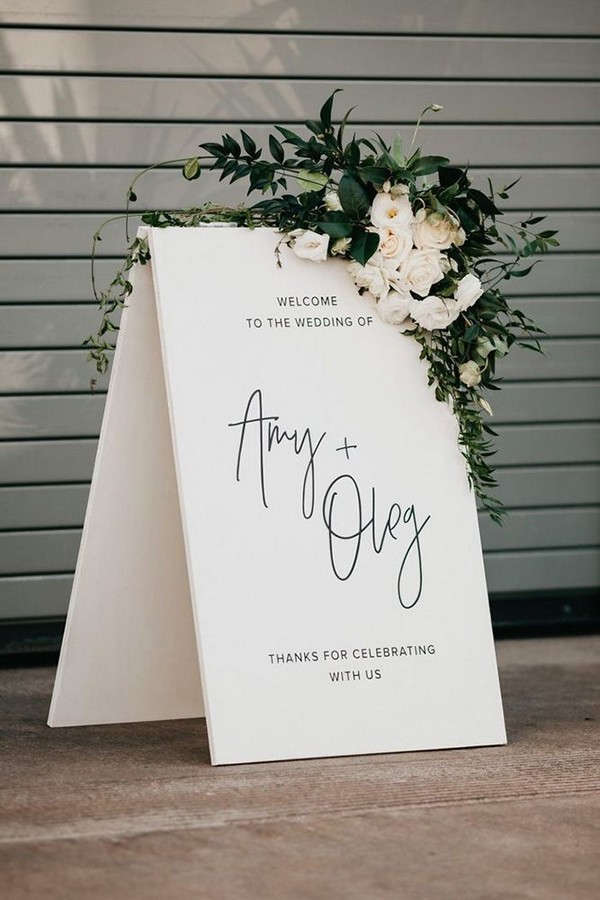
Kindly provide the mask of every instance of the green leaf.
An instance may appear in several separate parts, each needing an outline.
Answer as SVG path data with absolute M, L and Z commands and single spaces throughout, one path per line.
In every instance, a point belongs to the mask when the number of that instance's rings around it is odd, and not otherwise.
M 183 175 L 186 180 L 191 181 L 199 178 L 201 173 L 200 164 L 198 158 L 189 158 L 183 166 Z
M 339 126 L 337 136 L 337 143 L 339 148 L 343 150 L 343 136 L 347 122 L 348 122 L 349 118 L 355 107 L 351 107 L 344 116 Z
M 402 167 L 405 163 L 405 159 L 403 151 L 403 143 L 401 138 L 399 135 L 395 135 L 392 145 L 391 150 L 391 155 L 394 160 L 398 166 Z
M 284 149 L 282 145 L 273 135 L 269 135 L 269 146 L 271 154 L 275 160 L 279 163 L 283 163 L 285 154 Z
M 231 174 L 236 171 L 238 165 L 237 160 L 233 159 L 227 162 L 223 169 L 219 180 L 222 180 Z
M 414 159 L 416 160 L 409 166 L 414 175 L 419 175 L 421 176 L 437 172 L 440 166 L 444 167 L 449 163 L 449 159 L 439 156 L 425 156 Z
M 217 143 L 211 142 L 207 142 L 199 145 L 201 149 L 205 150 L 212 156 L 217 157 L 221 156 L 225 154 L 225 148 L 221 145 Z
M 147 212 L 142 215 L 142 222 L 145 224 L 156 227 L 160 222 L 160 213 L 156 211 L 150 211 L 152 212 Z
M 316 223 L 320 230 L 334 238 L 348 237 L 352 234 L 354 226 L 346 217 L 345 213 L 341 211 L 332 211 L 323 219 Z
M 462 199 L 460 199 L 455 201 L 455 211 L 459 217 L 461 224 L 467 233 L 478 230 L 479 228 L 479 224 L 475 217 L 474 219 L 473 213 Z
M 457 167 L 449 166 L 439 166 L 438 169 L 439 183 L 441 187 L 446 188 L 456 184 L 466 187 L 468 183 L 468 180 L 463 170 Z
M 301 189 L 307 192 L 318 191 L 324 188 L 329 183 L 329 178 L 324 172 L 310 171 L 305 170 L 295 176 Z
M 226 133 L 223 138 L 223 145 L 225 149 L 226 153 L 232 156 L 237 159 L 241 153 L 241 148 L 239 144 L 233 137 Z
M 513 270 L 505 276 L 505 278 L 516 277 L 521 278 L 527 276 L 532 270 L 537 263 L 537 262 L 524 269 L 520 270 Z
M 347 146 L 344 153 L 345 158 L 347 162 L 350 166 L 358 166 L 360 162 L 360 149 L 359 145 L 354 138 Z
M 255 156 L 257 148 L 256 144 L 252 138 L 243 130 L 240 130 L 243 146 L 247 153 L 251 156 Z
M 288 143 L 303 149 L 307 147 L 307 142 L 297 134 L 286 128 L 282 126 L 275 126 L 276 130 L 280 132 Z
M 521 180 L 521 176 L 520 176 L 509 184 L 503 187 L 501 192 L 499 196 L 507 200 L 509 191 Z
M 251 167 L 247 164 L 243 163 L 237 165 L 237 168 L 230 180 L 230 184 L 248 175 L 251 169 Z
M 307 120 L 304 124 L 313 134 L 319 137 L 322 136 L 323 130 L 323 125 L 320 121 L 316 120 Z
M 360 231 L 352 240 L 349 250 L 349 255 L 362 265 L 365 265 L 377 250 L 379 243 L 379 236 L 372 232 Z
M 382 185 L 390 176 L 390 169 L 378 166 L 361 166 L 360 171 L 361 180 L 377 185 Z
M 128 194 L 128 199 L 130 202 L 134 202 L 137 200 L 137 196 L 134 191 L 130 190 Z
M 365 217 L 369 212 L 371 204 L 368 192 L 362 183 L 353 174 L 345 173 L 340 180 L 338 192 L 341 205 L 343 209 L 351 219 L 359 220 Z
M 466 342 L 470 342 L 476 338 L 480 334 L 481 330 L 479 324 L 473 324 L 467 328 L 464 335 L 464 339 Z
M 500 215 L 501 213 L 490 198 L 480 191 L 475 189 L 469 189 L 468 194 L 469 198 L 475 201 L 481 210 L 483 212 L 487 215 L 492 216 Z
M 323 105 L 320 111 L 320 119 L 326 129 L 330 129 L 333 103 L 336 94 L 343 89 L 338 88 L 330 95 Z

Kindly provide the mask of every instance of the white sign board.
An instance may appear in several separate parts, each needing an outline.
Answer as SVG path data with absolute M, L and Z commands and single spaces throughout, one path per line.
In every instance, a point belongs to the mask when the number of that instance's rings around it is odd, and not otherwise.
M 505 743 L 505 735 L 477 519 L 450 409 L 435 400 L 416 342 L 378 319 L 370 300 L 360 297 L 342 261 L 309 262 L 282 246 L 280 267 L 274 253 L 280 237 L 270 229 L 150 229 L 151 265 L 136 272 L 135 289 L 122 323 L 49 723 L 54 726 L 206 715 L 213 764 Z

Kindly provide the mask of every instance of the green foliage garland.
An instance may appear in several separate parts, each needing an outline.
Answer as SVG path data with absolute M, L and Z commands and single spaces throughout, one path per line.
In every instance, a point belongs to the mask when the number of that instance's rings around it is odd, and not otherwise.
M 280 125 L 268 139 L 268 154 L 242 129 L 239 141 L 227 133 L 218 142 L 201 143 L 202 155 L 156 164 L 138 174 L 127 191 L 127 225 L 138 179 L 147 172 L 180 163 L 184 179 L 194 181 L 210 172 L 220 172 L 220 180 L 248 181 L 248 194 L 259 191 L 264 198 L 251 206 L 225 207 L 209 203 L 189 210 L 152 210 L 141 217 L 151 227 L 183 227 L 226 221 L 240 227 L 268 226 L 277 229 L 298 255 L 316 259 L 326 254 L 346 258 L 360 293 L 369 293 L 382 317 L 419 343 L 438 402 L 449 402 L 458 421 L 460 449 L 466 460 L 469 482 L 480 503 L 494 521 L 501 522 L 506 509 L 490 492 L 497 485 L 490 462 L 495 432 L 482 416 L 493 412 L 481 390 L 497 390 L 496 363 L 515 345 L 538 351 L 541 329 L 519 310 L 510 307 L 499 286 L 506 280 L 525 277 L 533 267 L 530 258 L 557 245 L 554 231 L 535 231 L 543 217 L 530 216 L 518 223 L 505 223 L 496 200 L 505 200 L 516 181 L 496 193 L 488 179 L 488 194 L 472 186 L 467 168 L 453 166 L 446 157 L 424 155 L 412 146 L 424 112 L 442 109 L 434 104 L 421 113 L 407 155 L 398 136 L 390 146 L 378 133 L 371 139 L 345 135 L 351 109 L 337 126 L 331 121 L 335 91 L 322 106 L 319 119 L 307 121 L 308 138 Z M 131 242 L 124 262 L 107 289 L 98 293 L 94 275 L 96 251 L 105 222 L 95 235 L 92 262 L 93 289 L 103 314 L 99 330 L 84 342 L 100 374 L 108 370 L 112 334 L 119 330 L 113 314 L 125 305 L 133 289 L 129 275 L 135 264 L 145 265 L 150 257 L 147 239 L 140 235 Z M 431 267 L 441 266 L 429 288 L 414 290 L 415 266 L 422 260 Z M 407 227 L 415 237 L 409 240 L 410 263 L 391 252 L 401 238 L 406 241 Z M 389 223 L 374 225 L 376 207 L 389 217 Z M 409 222 L 397 227 L 393 216 L 408 217 Z

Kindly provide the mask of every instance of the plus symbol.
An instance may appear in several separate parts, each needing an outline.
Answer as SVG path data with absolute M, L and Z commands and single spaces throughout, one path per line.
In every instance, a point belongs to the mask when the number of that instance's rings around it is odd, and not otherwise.
M 349 445 L 348 442 L 347 437 L 345 437 L 344 442 L 342 446 L 338 448 L 336 448 L 336 452 L 342 450 L 345 452 L 347 460 L 350 458 L 349 450 L 353 449 L 357 449 L 357 445 Z

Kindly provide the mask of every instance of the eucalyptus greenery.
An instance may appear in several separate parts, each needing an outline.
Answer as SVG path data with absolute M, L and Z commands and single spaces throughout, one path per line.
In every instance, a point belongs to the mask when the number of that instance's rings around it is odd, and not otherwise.
M 383 191 L 402 191 L 414 210 L 424 209 L 453 224 L 462 237 L 446 249 L 448 270 L 435 285 L 435 297 L 452 304 L 458 280 L 468 273 L 481 282 L 481 295 L 444 327 L 424 328 L 415 323 L 399 340 L 417 340 L 438 400 L 450 404 L 457 419 L 460 449 L 466 460 L 469 481 L 481 506 L 499 523 L 506 510 L 491 492 L 496 485 L 491 462 L 494 431 L 483 417 L 493 412 L 481 390 L 499 390 L 495 364 L 516 345 L 538 351 L 541 329 L 521 311 L 511 308 L 500 287 L 509 279 L 525 277 L 533 267 L 532 257 L 557 245 L 555 231 L 535 229 L 544 217 L 531 215 L 515 223 L 505 221 L 497 202 L 507 198 L 516 181 L 496 192 L 488 179 L 488 192 L 473 188 L 467 167 L 454 166 L 443 156 L 424 155 L 413 145 L 423 114 L 442 108 L 434 104 L 421 113 L 407 154 L 398 136 L 390 145 L 376 132 L 371 139 L 346 135 L 351 109 L 337 126 L 331 121 L 335 91 L 323 105 L 318 119 L 306 121 L 307 136 L 278 125 L 268 139 L 268 152 L 257 146 L 252 137 L 242 129 L 239 140 L 226 133 L 220 141 L 200 144 L 201 154 L 185 159 L 164 161 L 141 171 L 127 189 L 126 229 L 127 239 L 131 203 L 137 200 L 135 190 L 141 175 L 180 163 L 183 177 L 190 182 L 219 173 L 219 180 L 247 182 L 247 193 L 259 192 L 264 198 L 253 204 L 231 208 L 210 204 L 183 210 L 154 210 L 143 213 L 142 222 L 153 227 L 183 227 L 225 221 L 240 227 L 268 226 L 279 230 L 293 247 L 294 236 L 304 232 L 329 237 L 328 252 L 346 258 L 365 268 L 377 253 L 381 240 L 370 218 L 374 200 Z M 93 235 L 92 274 L 94 293 L 103 313 L 99 331 L 84 342 L 99 373 L 107 371 L 113 336 L 118 330 L 114 312 L 125 306 L 132 291 L 131 270 L 136 264 L 145 265 L 150 258 L 147 239 L 140 235 L 131 242 L 122 266 L 106 289 L 98 292 L 93 268 L 103 229 L 110 219 Z M 476 376 L 465 377 L 465 369 Z

